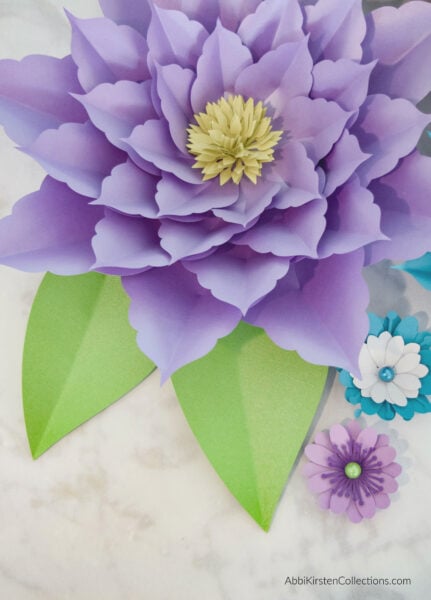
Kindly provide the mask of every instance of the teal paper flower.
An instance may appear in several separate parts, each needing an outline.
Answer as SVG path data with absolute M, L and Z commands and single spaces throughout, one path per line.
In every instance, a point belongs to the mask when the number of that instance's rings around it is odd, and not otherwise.
M 359 414 L 363 412 L 370 415 L 377 414 L 383 419 L 392 420 L 398 413 L 404 420 L 410 420 L 417 413 L 431 412 L 431 404 L 427 398 L 431 391 L 431 333 L 419 331 L 417 318 L 411 317 L 401 318 L 395 312 L 390 312 L 384 319 L 370 313 L 370 331 L 359 355 L 359 366 L 361 377 L 357 378 L 346 370 L 340 371 L 340 381 L 346 388 L 345 397 L 352 405 L 361 404 Z
M 407 261 L 399 265 L 394 266 L 393 268 L 405 271 L 411 275 L 426 289 L 431 290 L 431 253 L 425 253 L 422 257 L 415 259 Z

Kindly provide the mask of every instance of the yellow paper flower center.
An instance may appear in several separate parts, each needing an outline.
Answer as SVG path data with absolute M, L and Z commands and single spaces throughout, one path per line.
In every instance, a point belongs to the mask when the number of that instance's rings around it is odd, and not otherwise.
M 245 175 L 251 181 L 256 184 L 258 178 L 261 174 L 263 164 L 272 162 L 274 158 L 274 149 L 282 135 L 283 131 L 273 131 L 271 118 L 266 116 L 266 109 L 260 101 L 256 104 L 252 97 L 246 101 L 239 95 L 231 95 L 226 98 L 222 97 L 216 102 L 208 102 L 204 113 L 193 115 L 197 124 L 191 124 L 187 130 L 188 134 L 188 151 L 197 158 L 192 168 L 201 169 L 204 181 L 219 177 L 221 186 L 231 180 L 238 185 Z

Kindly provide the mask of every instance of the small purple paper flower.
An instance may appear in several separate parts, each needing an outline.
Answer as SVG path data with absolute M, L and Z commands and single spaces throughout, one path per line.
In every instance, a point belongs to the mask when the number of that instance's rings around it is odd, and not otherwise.
M 261 328 L 282 348 L 296 351 L 308 361 L 357 370 L 357 355 L 367 331 L 367 288 L 360 273 L 365 265 L 387 258 L 405 260 L 431 249 L 430 160 L 414 150 L 429 117 L 415 107 L 430 89 L 426 56 L 430 49 L 431 4 L 412 1 L 398 10 L 384 7 L 364 17 L 361 0 L 99 0 L 105 17 L 92 19 L 69 17 L 72 29 L 71 55 L 61 60 L 44 56 L 0 61 L 0 120 L 9 136 L 49 173 L 40 190 L 19 201 L 11 216 L 0 222 L 0 263 L 22 269 L 68 275 L 94 270 L 121 278 L 132 300 L 130 318 L 142 350 L 161 368 L 164 379 L 181 366 L 206 354 L 220 338 L 230 333 L 242 318 Z
M 328 509 L 337 514 L 346 513 L 350 520 L 356 523 L 365 518 L 373 518 L 377 508 L 384 509 L 390 505 L 389 495 L 399 489 L 395 478 L 401 473 L 401 466 L 393 461 L 396 455 L 395 449 L 390 445 L 388 436 L 378 433 L 371 427 L 362 429 L 357 421 L 350 421 L 345 427 L 340 424 L 333 425 L 329 432 L 321 432 L 317 434 L 314 442 L 306 446 L 305 453 L 310 462 L 304 466 L 303 473 L 308 479 L 308 487 L 313 493 L 318 494 L 318 501 L 321 508 Z

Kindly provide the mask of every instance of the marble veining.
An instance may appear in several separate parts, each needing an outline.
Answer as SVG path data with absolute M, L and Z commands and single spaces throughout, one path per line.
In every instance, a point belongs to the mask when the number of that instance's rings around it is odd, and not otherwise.
M 365 420 L 391 436 L 404 469 L 391 509 L 381 512 L 371 521 L 357 525 L 318 509 L 298 469 L 291 476 L 269 535 L 262 532 L 232 498 L 206 460 L 185 421 L 170 383 L 160 388 L 156 373 L 131 393 L 62 441 L 35 462 L 30 457 L 24 429 L 20 385 L 21 356 L 27 317 L 41 275 L 25 274 L 1 267 L 0 280 L 0 599 L 11 600 L 205 600 L 365 599 L 414 600 L 428 597 L 431 539 L 429 512 L 431 485 L 430 415 L 418 416 L 411 422 L 383 423 L 372 417 Z M 28 53 L 49 53 L 61 56 L 68 52 L 68 26 L 61 4 L 80 16 L 98 15 L 97 0 L 0 0 L 0 56 L 19 58 Z M 430 326 L 431 295 L 403 274 L 381 265 L 366 273 L 372 292 L 371 309 L 382 314 L 391 309 L 418 316 L 423 327 Z M 0 136 L 0 216 L 7 214 L 16 198 L 37 188 L 43 173 L 29 158 L 13 150 L 13 145 L 2 132 Z M 414 581 L 411 587 L 285 587 L 286 576 L 338 576 L 409 577 Z M 353 410 L 343 399 L 343 390 L 335 378 L 313 426 L 314 432 L 351 416 Z

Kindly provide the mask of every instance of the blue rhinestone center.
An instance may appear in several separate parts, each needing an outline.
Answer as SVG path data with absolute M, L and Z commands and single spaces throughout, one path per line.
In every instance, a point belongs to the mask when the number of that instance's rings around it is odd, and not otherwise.
M 387 366 L 382 368 L 381 368 L 378 375 L 379 375 L 380 380 L 387 383 L 392 381 L 395 377 L 395 372 L 393 368 Z

